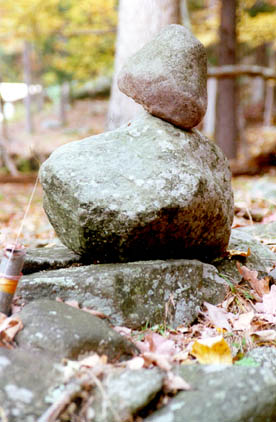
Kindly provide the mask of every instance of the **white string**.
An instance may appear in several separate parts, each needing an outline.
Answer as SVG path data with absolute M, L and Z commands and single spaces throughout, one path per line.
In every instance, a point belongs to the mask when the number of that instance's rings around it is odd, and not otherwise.
M 15 249 L 17 245 L 18 240 L 22 232 L 24 224 L 30 208 L 38 183 L 39 179 L 39 177 L 37 174 L 36 180 L 29 199 L 21 224 L 18 230 L 15 242 L 12 247 L 11 252 L 9 255 L 9 258 L 6 264 L 4 274 L 6 274 L 7 269 L 13 255 Z

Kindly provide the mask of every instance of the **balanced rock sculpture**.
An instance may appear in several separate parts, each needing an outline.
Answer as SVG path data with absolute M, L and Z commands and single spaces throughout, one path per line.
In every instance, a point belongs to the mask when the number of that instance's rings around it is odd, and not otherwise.
M 146 113 L 139 118 L 116 130 L 67 144 L 57 149 L 43 165 L 40 172 L 40 179 L 45 192 L 44 208 L 61 241 L 72 250 L 93 262 L 122 262 L 157 259 L 182 258 L 204 258 L 217 256 L 225 250 L 228 244 L 233 216 L 233 200 L 231 186 L 231 176 L 227 161 L 220 149 L 195 129 L 185 131 L 180 128 L 194 126 L 202 119 L 206 106 L 206 58 L 203 47 L 183 26 L 171 25 L 132 58 L 128 63 L 120 79 L 120 86 L 159 118 Z M 145 61 L 138 59 L 141 55 L 147 57 Z
M 202 119 L 206 111 L 207 105 L 206 79 L 207 73 L 207 60 L 204 46 L 184 26 L 176 25 L 169 25 L 155 38 L 148 43 L 129 59 L 118 76 L 118 85 L 121 91 L 142 105 L 148 112 L 181 128 L 188 129 L 195 127 Z

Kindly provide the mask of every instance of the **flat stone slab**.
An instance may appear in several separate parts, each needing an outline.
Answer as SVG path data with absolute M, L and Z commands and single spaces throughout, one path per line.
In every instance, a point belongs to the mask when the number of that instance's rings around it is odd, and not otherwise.
M 15 340 L 20 347 L 35 350 L 43 350 L 57 359 L 65 358 L 76 359 L 80 356 L 88 352 L 97 352 L 99 355 L 106 354 L 110 360 L 127 359 L 137 354 L 138 349 L 124 337 L 120 335 L 115 331 L 104 321 L 88 313 L 59 302 L 47 300 L 38 300 L 27 305 L 18 314 L 23 323 L 24 328 L 17 334 Z
M 60 246 L 55 246 L 47 248 L 38 248 L 28 249 L 26 253 L 23 270 L 22 269 L 23 274 L 28 274 L 44 270 L 53 269 L 65 268 L 80 263 L 81 257 L 73 252 L 69 249 L 62 245 Z
M 107 132 L 93 137 L 67 144 L 54 151 L 41 167 L 40 178 L 44 191 L 44 208 L 60 240 L 70 249 L 86 258 L 91 263 L 125 262 L 155 259 L 199 258 L 209 256 L 216 257 L 226 250 L 229 239 L 233 215 L 233 196 L 228 162 L 220 149 L 197 130 L 183 131 L 170 124 L 148 114 L 114 131 Z
M 188 29 L 181 25 L 169 25 L 131 57 L 127 60 L 118 76 L 118 85 L 120 90 L 140 104 L 150 113 L 171 123 L 183 129 L 189 129 L 194 127 L 203 119 L 207 106 L 206 80 L 207 70 L 207 58 L 204 46 L 198 41 Z
M 98 422 L 118 422 L 117 414 L 122 422 L 132 420 L 132 416 L 140 410 L 146 407 L 155 397 L 162 388 L 165 374 L 156 368 L 151 369 L 141 369 L 137 370 L 119 369 L 112 370 L 102 381 L 102 387 L 105 392 L 104 398 L 98 387 L 95 391 L 94 399 L 91 406 L 94 416 L 93 421 Z
M 142 328 L 147 322 L 151 325 L 163 323 L 166 319 L 169 324 L 177 325 L 192 322 L 197 316 L 201 305 L 205 301 L 215 304 L 223 300 L 226 290 L 227 283 L 218 276 L 218 272 L 214 266 L 195 260 L 171 260 L 167 261 L 148 261 L 123 264 L 103 264 L 64 269 L 38 273 L 22 277 L 16 292 L 23 304 L 42 298 L 54 298 L 59 297 L 65 300 L 76 300 L 82 305 L 104 313 L 108 316 L 114 325 L 123 325 L 135 328 Z
M 181 422 L 185 421 L 200 422 L 204 421 L 213 422 L 271 422 L 275 421 L 276 415 L 276 376 L 269 368 L 261 367 L 252 367 L 232 366 L 226 367 L 222 365 L 183 365 L 176 368 L 176 373 L 192 386 L 192 390 L 180 392 L 164 407 L 149 417 L 145 419 L 145 422 Z
M 38 418 L 49 406 L 45 400 L 47 396 L 49 389 L 58 385 L 63 380 L 63 375 L 55 367 L 53 359 L 41 352 L 37 353 L 33 353 L 29 350 L 18 349 L 10 350 L 0 347 L 0 408 L 2 411 L 0 414 L 0 420 L 4 422 L 37 422 Z
M 276 255 L 270 250 L 268 246 L 264 245 L 244 229 L 232 229 L 231 235 L 228 247 L 229 250 L 234 250 L 246 252 L 250 249 L 250 256 L 244 257 L 238 255 L 234 256 L 230 260 L 228 257 L 224 258 L 218 258 L 211 263 L 216 266 L 220 275 L 227 278 L 231 283 L 238 283 L 241 281 L 242 277 L 237 268 L 237 262 L 248 267 L 249 269 L 258 271 L 260 277 L 267 275 L 269 269 L 276 261 Z

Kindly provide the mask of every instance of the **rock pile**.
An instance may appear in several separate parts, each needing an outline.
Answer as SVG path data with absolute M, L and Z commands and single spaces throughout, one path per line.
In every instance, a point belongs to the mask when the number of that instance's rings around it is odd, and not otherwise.
M 41 168 L 40 178 L 45 194 L 44 206 L 47 214 L 61 241 L 73 251 L 85 257 L 90 262 L 111 263 L 157 259 L 214 257 L 222 253 L 227 247 L 233 215 L 233 202 L 231 186 L 231 177 L 227 161 L 219 148 L 195 129 L 189 130 L 199 123 L 206 109 L 206 55 L 203 46 L 181 25 L 170 25 L 129 60 L 119 78 L 120 89 L 142 104 L 146 110 L 153 114 L 146 114 L 116 130 L 65 145 L 55 151 Z

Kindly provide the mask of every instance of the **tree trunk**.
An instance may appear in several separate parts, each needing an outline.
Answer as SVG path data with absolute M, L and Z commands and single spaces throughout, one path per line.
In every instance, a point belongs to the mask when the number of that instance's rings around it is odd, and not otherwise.
M 122 66 L 126 61 L 128 57 L 135 53 L 139 49 L 164 27 L 171 23 L 180 23 L 180 0 L 120 0 L 119 9 L 119 20 L 116 49 L 115 68 L 110 100 L 107 126 L 109 130 L 114 129 L 133 118 L 143 110 L 142 106 L 138 105 L 130 98 L 120 92 L 117 86 L 117 76 Z
M 252 96 L 251 100 L 253 104 L 261 104 L 263 105 L 265 89 L 265 83 L 264 79 L 260 77 L 255 77 L 257 78 L 254 78 L 251 84 L 251 90 Z M 256 48 L 255 58 L 256 65 L 262 66 L 266 66 L 266 46 L 267 45 L 263 44 Z
M 27 94 L 24 100 L 25 105 L 26 119 L 26 129 L 28 133 L 32 134 L 34 130 L 33 120 L 31 106 L 31 101 L 30 88 L 29 90 L 31 83 L 31 61 L 30 57 L 31 49 L 31 44 L 25 40 L 24 44 L 23 55 L 23 63 L 24 81 L 27 86 Z
M 191 26 L 189 14 L 187 2 L 187 0 L 180 0 L 180 5 L 181 21 L 182 25 L 183 25 L 190 30 L 191 30 Z
M 68 103 L 69 105 L 69 93 L 70 87 L 69 82 L 64 82 L 60 85 L 60 89 L 59 108 L 59 120 L 62 127 L 66 125 L 67 123 L 67 112 L 66 114 Z
M 215 113 L 216 109 L 217 87 L 217 79 L 212 77 L 208 78 L 207 85 L 208 101 L 208 105 L 206 113 L 203 120 L 203 132 L 206 136 L 210 137 L 214 137 L 215 130 L 216 112 Z
M 216 115 L 216 142 L 222 149 L 228 158 L 236 158 L 237 152 L 237 141 L 238 135 L 236 117 L 236 108 L 237 104 L 236 97 L 236 83 L 235 79 L 218 79 L 218 86 L 217 104 Z M 236 58 L 236 0 L 221 0 L 221 11 L 220 38 L 218 60 L 220 66 L 230 64 L 235 64 Z
M 264 109 L 264 125 L 267 126 L 271 126 L 273 122 L 274 100 L 274 98 L 275 80 L 268 80 L 266 86 L 265 106 Z M 269 60 L 269 65 L 274 71 L 275 69 L 276 59 L 276 55 L 274 50 L 273 49 L 270 53 Z

